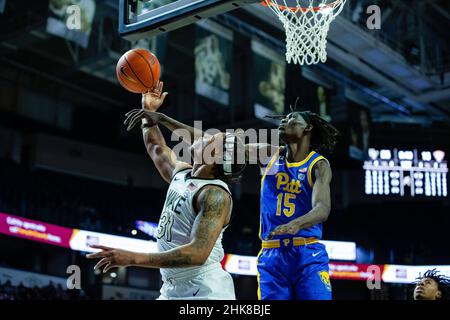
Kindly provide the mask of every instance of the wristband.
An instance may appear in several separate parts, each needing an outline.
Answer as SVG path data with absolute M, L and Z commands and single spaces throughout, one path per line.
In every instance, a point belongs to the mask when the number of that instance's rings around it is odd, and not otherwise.
M 141 121 L 142 122 L 141 126 L 141 130 L 148 128 L 149 128 L 153 127 L 151 126 L 146 118 L 142 118 Z

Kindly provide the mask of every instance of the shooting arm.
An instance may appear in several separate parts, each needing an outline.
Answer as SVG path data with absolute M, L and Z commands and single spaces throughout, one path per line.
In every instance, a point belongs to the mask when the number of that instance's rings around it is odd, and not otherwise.
M 168 129 L 176 134 L 177 136 L 182 138 L 185 143 L 192 144 L 196 138 L 197 139 L 204 135 L 209 136 L 201 130 L 195 128 L 182 123 L 162 113 L 159 123 L 163 125 Z
M 151 127 L 143 127 L 142 131 L 144 143 L 146 148 L 147 152 L 153 161 L 157 169 L 162 177 L 166 182 L 170 183 L 175 170 L 178 170 L 177 166 L 178 162 L 177 161 L 176 156 L 173 152 L 167 145 L 163 136 L 158 126 L 156 125 Z M 145 123 L 145 120 L 142 121 Z

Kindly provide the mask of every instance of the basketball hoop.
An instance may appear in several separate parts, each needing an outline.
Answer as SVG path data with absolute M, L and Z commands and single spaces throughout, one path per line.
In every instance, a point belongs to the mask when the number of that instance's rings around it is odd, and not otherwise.
M 329 28 L 332 21 L 339 15 L 342 10 L 346 0 L 336 0 L 332 1 L 322 0 L 265 0 L 261 3 L 270 8 L 278 17 L 283 24 L 286 32 L 286 59 L 288 63 L 293 63 L 303 65 L 312 65 L 320 62 L 324 63 L 327 59 L 326 45 Z

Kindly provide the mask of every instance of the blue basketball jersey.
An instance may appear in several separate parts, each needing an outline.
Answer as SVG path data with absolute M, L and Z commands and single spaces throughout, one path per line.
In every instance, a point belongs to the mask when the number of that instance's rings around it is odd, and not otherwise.
M 280 225 L 285 224 L 295 219 L 308 213 L 312 208 L 312 190 L 313 186 L 312 171 L 315 164 L 320 160 L 326 159 L 313 150 L 303 161 L 296 163 L 291 163 L 287 162 L 286 157 L 287 148 L 281 147 L 278 151 L 272 158 L 265 168 L 261 183 L 261 222 L 259 235 L 261 240 L 266 240 L 270 232 Z M 322 237 L 322 224 L 317 224 L 309 228 L 301 230 L 294 236 L 307 238 L 312 237 L 319 239 Z M 281 238 L 284 236 L 275 236 L 274 239 Z

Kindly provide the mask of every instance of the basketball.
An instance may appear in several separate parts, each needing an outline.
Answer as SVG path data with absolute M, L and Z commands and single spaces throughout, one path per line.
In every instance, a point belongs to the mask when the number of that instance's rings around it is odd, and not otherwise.
M 160 64 L 157 58 L 153 53 L 146 49 L 132 49 L 123 54 L 119 60 L 116 67 L 116 72 L 119 83 L 127 90 L 134 93 L 143 93 L 153 89 L 160 77 Z

